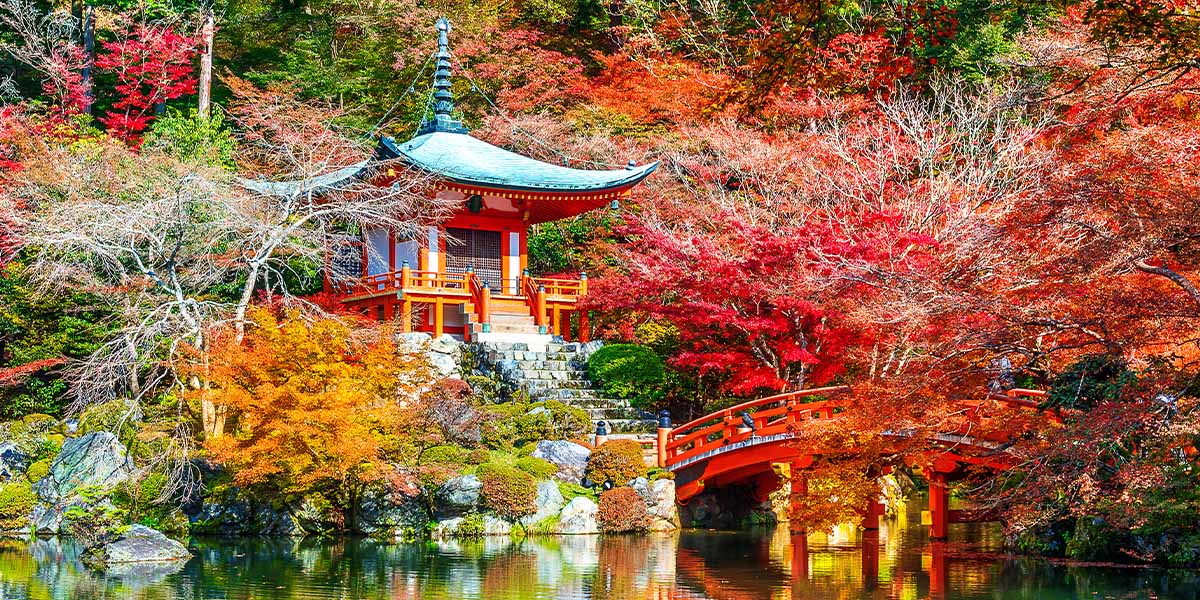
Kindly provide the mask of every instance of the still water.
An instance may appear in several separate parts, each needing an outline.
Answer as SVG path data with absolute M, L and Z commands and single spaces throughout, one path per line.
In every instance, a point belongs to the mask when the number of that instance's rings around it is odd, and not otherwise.
M 1200 577 L 1194 572 L 1151 569 L 1066 566 L 1000 555 L 998 530 L 988 525 L 954 526 L 950 542 L 930 544 L 923 528 L 908 518 L 866 534 L 848 527 L 829 534 L 794 539 L 784 527 L 737 533 L 694 531 L 654 537 L 594 536 L 389 544 L 368 540 L 191 540 L 194 557 L 182 565 L 140 568 L 131 572 L 96 574 L 78 562 L 78 548 L 68 541 L 0 539 L 0 599 L 67 599 L 118 598 L 177 600 L 206 599 L 527 599 L 864 599 L 1092 599 L 1099 598 L 1200 599 Z

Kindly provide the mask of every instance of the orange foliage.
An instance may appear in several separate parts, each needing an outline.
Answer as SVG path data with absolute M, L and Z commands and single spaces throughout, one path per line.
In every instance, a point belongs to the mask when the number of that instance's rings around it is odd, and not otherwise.
M 213 459 L 231 468 L 236 485 L 268 485 L 286 493 L 320 492 L 335 506 L 351 510 L 364 485 L 381 479 L 390 471 L 383 460 L 387 437 L 399 428 L 405 415 L 399 400 L 402 376 L 417 367 L 398 355 L 386 331 L 366 344 L 355 340 L 347 323 L 334 319 L 322 319 L 309 323 L 292 312 L 280 318 L 261 308 L 251 310 L 251 320 L 257 324 L 239 345 L 231 335 L 220 336 L 213 344 L 207 369 L 196 368 L 192 374 L 208 382 L 202 389 L 191 392 L 192 399 L 208 399 L 231 414 L 236 424 L 231 434 L 208 441 L 206 447 Z

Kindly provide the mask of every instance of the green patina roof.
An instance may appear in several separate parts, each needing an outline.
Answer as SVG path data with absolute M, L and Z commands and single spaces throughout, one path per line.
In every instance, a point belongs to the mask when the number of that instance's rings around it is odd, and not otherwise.
M 613 170 L 582 170 L 547 163 L 503 149 L 463 133 L 435 131 L 421 135 L 401 144 L 388 137 L 381 138 L 380 149 L 385 158 L 397 158 L 416 167 L 458 183 L 494 188 L 535 191 L 593 192 L 623 187 L 639 182 L 656 169 L 659 162 Z

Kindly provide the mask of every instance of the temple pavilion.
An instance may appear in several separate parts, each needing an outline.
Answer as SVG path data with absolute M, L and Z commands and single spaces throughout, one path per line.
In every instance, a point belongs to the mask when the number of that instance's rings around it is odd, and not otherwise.
M 658 162 L 614 170 L 583 170 L 547 163 L 500 148 L 472 136 L 461 120 L 455 119 L 448 43 L 449 23 L 443 17 L 437 24 L 439 41 L 433 80 L 432 110 L 413 138 L 403 142 L 381 136 L 373 161 L 397 161 L 426 173 L 432 180 L 428 193 L 460 203 L 452 217 L 437 226 L 430 226 L 416 239 L 405 239 L 387 230 L 365 230 L 356 246 L 362 256 L 351 279 L 326 280 L 326 290 L 338 294 L 344 304 L 380 320 L 399 319 L 402 329 L 459 336 L 468 341 L 507 341 L 546 342 L 553 336 L 586 341 L 589 335 L 587 314 L 577 306 L 587 291 L 587 276 L 548 278 L 531 276 L 527 269 L 527 242 L 529 225 L 567 218 L 614 204 L 657 168 Z M 390 185 L 396 176 L 395 170 L 372 170 L 362 163 L 329 175 L 330 180 L 374 171 L 377 185 Z M 277 184 L 257 183 L 251 186 L 278 194 Z

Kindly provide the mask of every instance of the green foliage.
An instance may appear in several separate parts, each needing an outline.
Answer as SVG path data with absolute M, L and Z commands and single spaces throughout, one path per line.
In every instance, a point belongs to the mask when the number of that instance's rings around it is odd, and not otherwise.
M 82 435 L 98 431 L 106 431 L 114 433 L 123 441 L 130 440 L 136 432 L 134 417 L 138 416 L 136 407 L 132 407 L 124 400 L 118 399 L 88 407 L 79 415 L 78 434 Z
M 648 472 L 647 477 L 650 482 L 662 479 L 670 480 L 674 480 L 675 476 L 674 472 L 658 467 L 651 467 Z
M 501 383 L 493 377 L 477 375 L 472 375 L 465 378 L 471 389 L 474 397 L 477 403 L 486 405 L 499 402 L 501 398 Z
M 1105 355 L 1091 355 L 1079 360 L 1053 379 L 1047 396 L 1043 404 L 1047 407 L 1088 410 L 1103 402 L 1118 400 L 1124 390 L 1136 382 L 1137 378 L 1136 374 L 1130 370 L 1122 358 Z
M 597 522 L 602 532 L 611 533 L 645 531 L 650 526 L 650 518 L 644 501 L 636 491 L 628 487 L 618 487 L 603 492 L 600 496 L 598 505 Z
M 458 538 L 478 538 L 483 536 L 485 532 L 484 515 L 480 513 L 469 513 L 463 517 L 453 535 Z
M 125 512 L 129 521 L 139 523 L 172 535 L 187 535 L 189 527 L 188 520 L 166 494 L 169 478 L 165 473 L 151 472 L 145 476 L 135 481 L 126 482 L 112 491 L 110 497 L 116 507 Z
M 489 463 L 481 466 L 478 475 L 482 484 L 481 495 L 484 505 L 496 513 L 499 517 L 513 521 L 536 512 L 537 482 L 531 475 L 517 468 Z
M 37 502 L 37 498 L 28 482 L 17 479 L 15 479 L 0 485 L 0 530 L 9 531 L 16 531 L 26 529 L 29 524 L 28 517 Z
M 421 454 L 420 459 L 421 464 L 441 464 L 454 465 L 468 463 L 467 457 L 468 453 L 465 449 L 457 446 L 445 445 L 443 446 L 438 446 L 427 449 Z
M 1067 558 L 1078 560 L 1092 561 L 1109 559 L 1119 556 L 1124 541 L 1118 531 L 1107 524 L 1103 519 L 1083 516 L 1076 521 L 1073 531 L 1067 536 L 1065 546 L 1065 554 Z
M 46 477 L 49 474 L 53 459 L 49 458 L 45 458 L 32 463 L 26 471 L 26 478 L 31 483 L 35 483 Z
M 92 353 L 107 335 L 109 310 L 95 296 L 77 291 L 49 294 L 39 292 L 30 281 L 24 264 L 16 260 L 0 269 L 0 368 L 17 366 L 60 358 L 82 358 Z M 10 385 L 0 390 L 0 419 L 15 419 L 31 413 L 44 413 L 59 417 L 62 413 L 67 385 L 52 367 L 33 372 L 17 385 Z
M 515 464 L 516 468 L 529 474 L 538 480 L 543 480 L 551 478 L 558 470 L 554 464 L 542 459 L 530 456 L 524 456 L 516 460 Z
M 555 401 L 548 401 L 541 403 L 514 402 L 485 407 L 489 417 L 481 427 L 482 444 L 490 448 L 512 451 L 524 445 L 542 440 L 577 439 L 586 435 L 591 426 L 590 418 L 584 410 Z
M 595 485 L 602 485 L 609 481 L 618 486 L 623 486 L 633 479 L 647 476 L 647 469 L 641 445 L 633 440 L 621 439 L 607 442 L 592 452 L 588 460 L 585 477 Z
M 663 387 L 665 380 L 665 365 L 661 357 L 650 348 L 634 344 L 611 344 L 601 348 L 591 355 L 588 364 L 589 375 L 592 380 L 600 383 L 607 394 L 621 398 L 628 399 L 633 406 L 641 408 L 651 407 L 663 398 Z
M 84 499 L 84 504 L 71 506 L 64 514 L 64 520 L 70 533 L 81 545 L 86 552 L 116 540 L 128 527 L 128 512 L 104 500 L 102 490 L 94 488 L 84 488 L 79 490 Z
M 235 167 L 236 144 L 231 131 L 225 123 L 221 112 L 216 111 L 207 119 L 200 117 L 195 109 L 190 109 L 187 115 L 175 109 L 169 109 L 167 113 L 156 118 L 143 141 L 143 146 L 161 149 L 169 155 L 186 162 L 195 162 L 224 169 L 231 169 Z
M 586 252 L 587 248 L 596 241 L 610 236 L 615 219 L 611 211 L 597 210 L 569 219 L 539 224 L 530 227 L 528 239 L 528 258 L 530 272 L 536 275 L 545 275 L 572 272 L 587 271 L 590 267 Z
M 582 496 L 590 499 L 594 501 L 598 499 L 599 489 L 595 487 L 589 488 L 573 483 L 558 481 L 557 483 L 560 493 L 567 503 L 574 498 Z
M 470 465 L 479 465 L 488 461 L 490 456 L 488 451 L 483 448 L 476 448 L 467 453 L 465 457 L 465 462 Z

